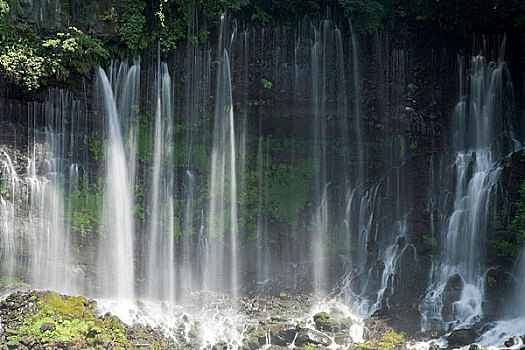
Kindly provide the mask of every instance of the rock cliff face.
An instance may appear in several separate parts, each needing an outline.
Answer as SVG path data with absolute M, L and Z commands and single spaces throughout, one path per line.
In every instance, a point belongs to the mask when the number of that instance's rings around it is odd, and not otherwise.
M 446 242 L 438 238 L 438 227 L 452 218 L 458 177 L 439 182 L 451 168 L 457 167 L 453 137 L 457 130 L 453 118 L 457 103 L 468 97 L 470 46 L 450 37 L 445 37 L 409 26 L 357 36 L 345 20 L 304 19 L 290 28 L 276 24 L 263 27 L 224 16 L 214 32 L 201 45 L 185 44 L 165 59 L 168 73 L 162 75 L 156 49 L 144 49 L 139 63 L 114 61 L 105 68 L 121 124 L 124 149 L 133 200 L 133 288 L 139 295 L 161 299 L 168 294 L 182 300 L 189 292 L 217 286 L 220 291 L 234 289 L 241 294 L 259 292 L 271 293 L 285 289 L 340 291 L 357 313 L 388 315 L 396 329 L 415 333 L 421 329 L 421 302 L 433 284 L 431 271 L 446 252 Z M 78 78 L 73 92 L 52 89 L 29 93 L 2 81 L 0 89 L 0 145 L 3 227 L 0 233 L 6 243 L 2 248 L 2 273 L 11 279 L 20 278 L 41 287 L 66 289 L 75 287 L 91 295 L 101 295 L 101 247 L 107 245 L 108 179 L 108 122 L 100 78 Z M 503 167 L 497 186 L 489 202 L 494 209 L 487 223 L 498 217 L 504 222 L 511 223 L 523 178 L 521 152 L 507 156 L 515 140 L 523 142 L 523 62 L 516 58 L 524 49 L 520 38 L 510 37 L 506 39 L 473 39 L 486 61 L 509 60 L 504 88 L 493 92 L 502 108 L 492 117 L 510 121 L 504 127 L 494 126 L 496 136 L 489 146 L 505 150 L 495 154 L 491 168 Z M 74 25 L 108 42 L 116 39 L 115 29 L 101 19 L 111 7 L 104 1 L 32 1 L 10 1 L 11 18 L 50 32 Z M 485 233 L 486 267 L 488 281 L 483 310 L 488 319 L 497 317 L 505 288 L 502 281 L 510 280 L 510 264 L 491 252 L 498 228 L 488 225 L 479 229 Z M 444 310 L 459 301 L 464 282 L 447 284 Z M 441 196 L 448 211 L 441 223 L 432 201 Z M 42 256 L 52 261 L 39 278 L 32 270 Z M 159 273 L 157 284 L 167 287 L 152 288 L 151 270 Z M 166 244 L 159 243 L 153 234 L 169 233 Z M 133 78 L 137 85 L 132 90 L 123 87 Z M 169 132 L 165 145 L 154 141 Z M 44 246 L 56 239 L 55 250 Z M 140 73 L 132 78 L 129 72 L 135 67 Z M 56 284 L 67 274 L 68 284 Z M 42 229 L 52 238 L 41 240 Z M 167 199 L 158 193 L 173 193 Z M 501 49 L 505 57 L 493 55 Z M 174 248 L 165 255 L 168 244 Z

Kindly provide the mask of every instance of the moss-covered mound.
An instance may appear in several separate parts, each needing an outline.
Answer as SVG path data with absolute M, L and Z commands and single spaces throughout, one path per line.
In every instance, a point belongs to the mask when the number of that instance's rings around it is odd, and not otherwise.
M 6 346 L 10 349 L 134 349 L 138 348 L 149 349 L 162 349 L 169 348 L 173 345 L 158 332 L 150 328 L 126 325 L 115 316 L 108 314 L 97 316 L 95 312 L 96 302 L 80 296 L 65 296 L 49 291 L 32 291 L 28 293 L 17 292 L 12 294 L 0 303 L 0 314 L 3 332 L 0 336 L 0 347 Z

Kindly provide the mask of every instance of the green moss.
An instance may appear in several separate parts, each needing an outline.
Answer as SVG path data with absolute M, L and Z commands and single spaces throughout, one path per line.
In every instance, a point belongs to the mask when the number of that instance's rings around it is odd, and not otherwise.
M 314 320 L 317 318 L 321 318 L 321 319 L 325 320 L 330 318 L 330 315 L 328 313 L 324 312 L 319 312 L 321 313 L 318 313 L 313 316 Z
M 38 342 L 42 343 L 66 341 L 74 341 L 78 346 L 89 347 L 89 345 L 103 344 L 106 340 L 115 346 L 124 346 L 128 343 L 123 329 L 120 323 L 111 318 L 107 318 L 99 319 L 95 317 L 89 303 L 84 297 L 67 296 L 61 296 L 53 292 L 45 292 L 37 294 L 39 299 L 37 304 L 40 308 L 39 312 L 33 317 L 25 320 L 24 325 L 20 330 L 20 337 L 32 337 Z
M 153 131 L 152 120 L 151 116 L 148 112 L 147 114 L 139 114 L 138 118 L 139 122 L 138 132 L 137 147 L 137 155 L 138 159 L 142 162 L 150 162 L 152 159 L 152 153 Z
M 100 151 L 101 147 L 100 148 L 101 142 L 99 139 L 89 138 L 88 141 L 88 149 L 91 153 L 93 157 L 94 160 L 97 161 L 99 160 Z
M 97 184 L 91 184 L 86 180 L 79 181 L 71 195 L 66 197 L 66 206 L 69 210 L 69 219 L 72 229 L 84 235 L 91 233 L 98 233 L 101 225 L 103 201 L 104 186 L 102 177 Z
M 299 214 L 302 210 L 306 208 L 311 188 L 311 184 L 314 174 L 315 169 L 312 169 L 311 163 L 307 160 L 303 160 L 294 165 L 283 163 L 274 165 L 269 171 L 267 192 L 268 208 L 274 219 L 278 222 L 289 222 Z
M 391 331 L 392 332 L 387 332 L 382 335 L 381 339 L 377 340 L 378 339 L 369 340 L 363 343 L 355 343 L 352 347 L 352 349 L 368 349 L 387 350 L 391 350 L 401 345 L 405 344 L 405 333 L 403 332 L 398 333 Z
M 438 246 L 438 242 L 436 238 L 427 235 L 423 235 L 423 241 L 425 245 L 432 247 L 436 247 Z

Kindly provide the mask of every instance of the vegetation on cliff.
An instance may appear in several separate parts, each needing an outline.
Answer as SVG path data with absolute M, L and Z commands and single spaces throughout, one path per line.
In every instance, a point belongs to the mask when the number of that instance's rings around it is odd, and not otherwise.
M 135 0 L 99 2 L 98 8 L 106 8 L 105 13 L 99 13 L 99 22 L 105 23 L 104 31 L 66 25 L 62 23 L 49 24 L 49 28 L 41 28 L 23 18 L 19 18 L 15 8 L 10 8 L 8 0 L 0 0 L 0 66 L 5 77 L 11 82 L 32 91 L 52 81 L 63 82 L 73 73 L 89 76 L 92 68 L 97 66 L 112 54 L 121 56 L 136 55 L 149 46 L 159 46 L 164 56 L 175 50 L 183 40 L 195 45 L 207 40 L 221 13 L 226 10 L 237 12 L 237 16 L 246 22 L 261 25 L 280 22 L 284 28 L 291 29 L 292 25 L 305 16 L 313 18 L 332 12 L 341 22 L 346 18 L 356 32 L 370 33 L 381 27 L 395 27 L 407 23 L 420 28 L 438 28 L 458 36 L 469 36 L 471 32 L 503 32 L 523 29 L 525 25 L 525 5 L 517 0 L 422 1 L 418 0 L 337 0 L 287 1 L 247 0 L 172 0 L 147 3 L 143 0 Z M 69 6 L 67 1 L 63 1 L 62 11 L 67 11 Z M 70 18 L 67 12 L 64 17 Z

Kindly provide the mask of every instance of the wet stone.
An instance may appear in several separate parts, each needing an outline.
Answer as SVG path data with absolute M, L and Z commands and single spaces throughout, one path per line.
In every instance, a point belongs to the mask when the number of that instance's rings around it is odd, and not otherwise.
M 6 345 L 8 349 L 17 349 L 19 347 L 20 343 L 16 340 L 13 340 L 9 341 Z
M 472 329 L 461 329 L 457 330 L 453 330 L 447 338 L 448 342 L 448 347 L 451 348 L 465 346 L 473 343 L 476 339 L 478 335 L 476 331 Z
M 295 343 L 297 345 L 301 345 L 307 343 L 318 345 L 329 346 L 333 343 L 328 336 L 318 331 L 306 328 L 303 328 L 299 330 Z
M 353 339 L 349 336 L 344 335 L 340 335 L 335 337 L 334 340 L 337 345 L 353 345 Z
M 54 323 L 50 322 L 46 322 L 41 325 L 40 330 L 42 332 L 49 331 L 53 331 L 55 326 L 54 327 Z
M 515 345 L 516 345 L 515 338 L 510 338 L 508 339 L 504 342 L 505 347 L 506 346 L 507 347 L 511 347 Z
M 441 348 L 435 343 L 430 343 L 429 348 L 429 350 L 440 350 Z

